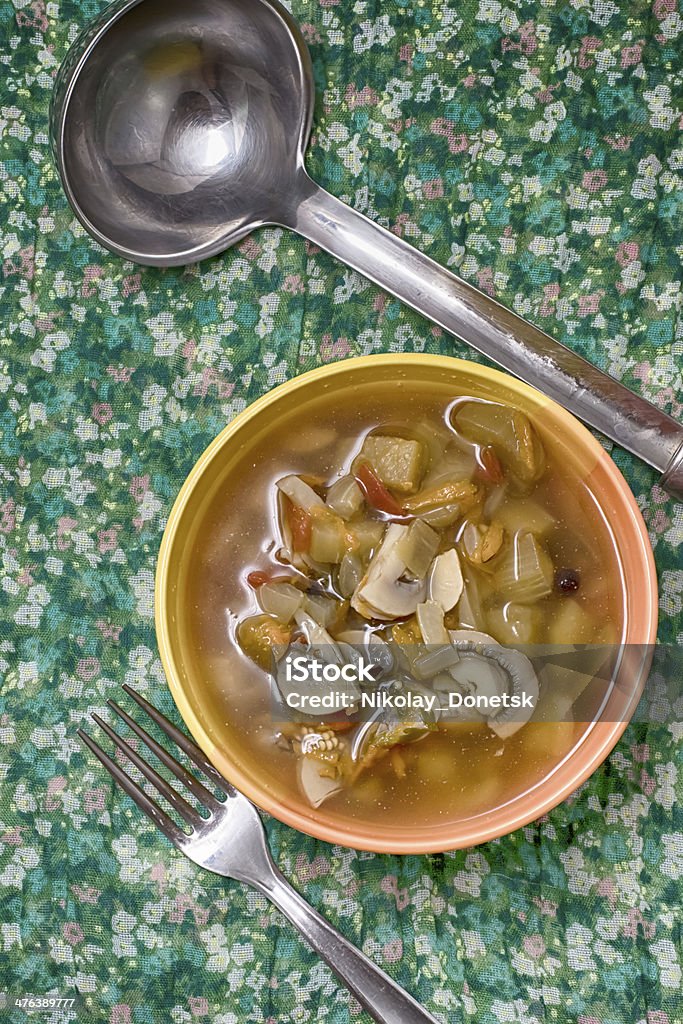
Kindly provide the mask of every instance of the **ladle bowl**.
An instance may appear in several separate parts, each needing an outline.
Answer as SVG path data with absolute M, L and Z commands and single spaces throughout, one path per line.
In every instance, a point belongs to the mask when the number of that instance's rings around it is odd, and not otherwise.
M 132 261 L 153 266 L 179 266 L 218 254 L 261 225 L 278 224 L 299 232 L 523 380 L 532 385 L 663 473 L 661 485 L 683 499 L 683 428 L 674 419 L 566 347 L 322 189 L 307 175 L 303 159 L 311 128 L 314 88 L 309 53 L 294 20 L 275 0 L 120 0 L 102 13 L 75 42 L 56 78 L 51 120 L 53 148 L 66 195 L 81 223 L 103 246 Z

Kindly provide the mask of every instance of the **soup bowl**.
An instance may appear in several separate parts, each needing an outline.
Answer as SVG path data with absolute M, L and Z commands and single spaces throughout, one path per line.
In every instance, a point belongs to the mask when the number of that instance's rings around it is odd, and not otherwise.
M 648 652 L 655 641 L 657 624 L 657 582 L 652 552 L 643 519 L 630 489 L 613 461 L 589 431 L 564 409 L 524 383 L 490 367 L 448 357 L 391 354 L 350 359 L 307 372 L 275 388 L 238 415 L 205 450 L 184 483 L 170 513 L 158 557 L 155 590 L 155 618 L 160 655 L 174 700 L 193 737 L 224 776 L 259 807 L 288 825 L 320 839 L 358 849 L 401 854 L 432 852 L 468 847 L 507 834 L 548 812 L 576 789 L 603 762 L 621 736 L 636 705 L 649 669 Z M 390 823 L 341 817 L 322 806 L 314 809 L 295 794 L 274 787 L 266 772 L 226 739 L 225 714 L 211 697 L 211 691 L 220 681 L 208 677 L 198 660 L 188 614 L 188 583 L 199 540 L 206 531 L 207 511 L 237 474 L 246 493 L 250 490 L 249 473 L 255 469 L 251 449 L 271 440 L 275 446 L 281 426 L 311 403 L 352 402 L 359 389 L 396 387 L 451 388 L 454 395 L 470 395 L 513 405 L 529 416 L 552 441 L 555 452 L 587 486 L 619 560 L 619 602 L 623 611 L 622 650 L 640 652 L 637 661 L 617 670 L 629 673 L 628 698 L 618 684 L 597 720 L 587 724 L 577 744 L 534 785 L 522 788 L 504 803 L 469 816 L 439 818 L 432 825 L 411 824 L 409 807 L 403 821 Z M 244 572 L 245 566 L 232 564 L 228 555 L 225 572 Z M 244 531 L 249 532 L 249 514 L 244 512 Z

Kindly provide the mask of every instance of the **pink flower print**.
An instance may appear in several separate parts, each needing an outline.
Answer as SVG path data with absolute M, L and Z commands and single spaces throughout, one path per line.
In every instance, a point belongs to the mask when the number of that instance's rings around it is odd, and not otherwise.
M 346 90 L 345 99 L 350 108 L 353 109 L 364 106 L 373 106 L 377 104 L 378 100 L 377 92 L 368 86 L 364 86 L 362 90 L 357 90 L 353 83 L 349 83 Z
M 413 56 L 413 46 L 410 44 L 404 44 L 400 47 L 399 54 L 399 60 L 406 63 L 411 64 Z
M 618 151 L 625 151 L 629 149 L 633 140 L 632 137 L 626 136 L 618 136 L 614 137 L 608 136 L 604 139 L 612 148 Z
M 351 344 L 347 338 L 340 338 L 333 342 L 330 334 L 327 334 L 322 337 L 320 345 L 320 355 L 322 362 L 326 363 L 336 361 L 344 358 L 351 353 Z
M 656 929 L 654 924 L 645 920 L 641 911 L 636 908 L 630 908 L 627 913 L 626 917 L 626 921 L 623 927 L 623 933 L 626 938 L 635 939 L 638 937 L 638 928 L 642 927 L 643 936 L 647 939 L 653 939 Z
M 324 876 L 329 874 L 330 868 L 329 861 L 321 855 L 317 856 L 309 863 L 304 854 L 298 854 L 296 861 L 296 872 L 298 877 L 304 882 L 312 881 L 319 877 Z
M 599 38 L 591 36 L 587 36 L 582 39 L 581 46 L 578 56 L 577 61 L 579 68 L 584 69 L 588 69 L 594 65 L 594 61 L 591 54 L 600 48 L 601 42 Z
M 403 237 L 406 225 L 409 221 L 409 215 L 406 213 L 400 213 L 390 228 L 393 233 L 399 237 Z M 375 309 L 380 309 L 377 305 L 375 299 Z
M 485 267 L 477 273 L 477 280 L 480 290 L 493 297 L 495 296 L 495 288 L 493 280 L 493 273 L 491 267 Z
M 125 1004 L 116 1004 L 111 1008 L 110 1019 L 110 1024 L 131 1024 L 131 1009 L 129 1005 Z
M 666 1011 L 660 1010 L 648 1010 L 646 1017 L 646 1024 L 670 1024 L 670 1019 Z
M 599 290 L 591 294 L 579 297 L 578 315 L 582 317 L 598 313 L 600 301 L 604 294 L 604 290 Z
M 396 902 L 397 910 L 403 910 L 408 906 L 409 900 L 408 892 L 407 888 L 398 889 L 398 881 L 396 876 L 389 875 L 384 877 L 380 884 L 382 891 L 389 895 L 394 895 Z
M 97 811 L 104 810 L 105 802 L 105 791 L 103 787 L 97 787 L 99 788 L 88 790 L 84 793 L 84 810 L 89 814 Z
M 535 34 L 535 25 L 532 19 L 519 26 L 519 42 L 514 41 L 511 37 L 505 37 L 502 41 L 502 48 L 503 52 L 510 51 L 519 51 L 527 55 L 531 55 L 536 51 L 538 44 Z
M 62 776 L 55 776 L 48 781 L 47 792 L 45 803 L 45 809 L 49 811 L 58 809 L 61 805 L 61 802 L 56 795 L 66 788 L 67 780 Z
M 436 178 L 424 183 L 424 194 L 427 199 L 435 199 L 443 197 L 444 193 L 443 183 L 440 178 Z
M 80 926 L 77 922 L 66 922 L 63 927 L 63 935 L 66 942 L 73 946 L 83 941 L 84 938 L 84 934 Z
M 96 905 L 101 895 L 101 891 L 93 887 L 86 886 L 72 885 L 71 890 L 77 899 L 81 902 L 90 903 L 88 904 Z
M 453 123 L 443 118 L 437 118 L 431 124 L 430 129 L 434 134 L 444 136 L 448 139 L 449 151 L 452 153 L 459 153 L 468 149 L 468 139 L 466 135 L 461 133 L 456 133 Z
M 254 238 L 248 238 L 240 243 L 238 247 L 241 253 L 248 259 L 255 259 L 262 253 L 262 247 Z
M 665 532 L 671 526 L 671 520 L 666 514 L 663 509 L 658 509 L 652 517 L 649 524 L 653 532 L 657 535 Z
M 283 285 L 283 290 L 291 294 L 301 294 L 305 291 L 303 282 L 299 274 L 289 274 L 285 279 Z
M 116 549 L 118 541 L 117 541 L 119 526 L 115 526 L 105 530 L 98 532 L 98 548 L 101 553 L 105 553 Z
M 538 934 L 533 934 L 535 935 L 525 936 L 523 944 L 526 952 L 531 958 L 538 959 L 546 952 L 546 946 L 542 936 Z
M 137 274 L 127 276 L 123 279 L 122 286 L 122 296 L 127 297 L 140 291 L 141 287 L 141 274 L 137 273 Z
M 551 315 L 553 311 L 553 303 L 556 302 L 560 294 L 560 287 L 558 283 L 550 283 L 552 284 L 545 285 L 543 290 L 544 298 L 539 311 L 540 315 L 545 316 Z
M 45 12 L 45 6 L 42 0 L 31 4 L 29 9 L 32 13 L 29 15 L 26 10 L 16 12 L 16 19 L 18 27 L 34 27 L 43 32 L 47 30 L 48 26 L 48 21 Z
M 5 831 L 0 838 L 2 842 L 11 845 L 19 846 L 23 844 L 22 833 L 27 828 L 24 826 L 16 826 L 11 829 Z
M 619 265 L 623 267 L 638 259 L 640 250 L 639 245 L 635 242 L 621 242 L 616 250 L 615 257 Z
M 599 169 L 585 172 L 582 180 L 582 184 L 585 189 L 590 192 L 596 192 L 601 190 L 606 184 L 608 179 L 605 170 Z
M 150 477 L 148 473 L 147 475 L 133 477 L 129 487 L 129 491 L 136 503 L 141 503 L 149 489 Z
M 79 677 L 86 681 L 92 680 L 100 672 L 100 664 L 98 659 L 94 657 L 87 657 L 89 658 L 80 659 L 77 666 L 77 673 Z
M 97 290 L 93 283 L 104 275 L 104 271 L 102 267 L 95 265 L 90 265 L 84 268 L 83 283 L 81 289 L 81 297 L 88 298 L 95 296 Z
M 6 277 L 15 274 L 19 274 L 28 280 L 33 280 L 35 266 L 34 259 L 35 253 L 34 246 L 29 246 L 20 250 L 5 261 L 3 265 L 3 271 Z
M 194 385 L 193 390 L 193 395 L 201 397 L 206 397 L 211 387 L 215 386 L 218 398 L 227 398 L 231 397 L 235 386 L 233 382 L 227 381 L 213 367 L 205 367 L 202 372 L 201 376 Z
M 640 63 L 642 55 L 642 45 L 637 44 L 629 47 L 625 47 L 621 52 L 621 67 L 626 68 Z
M 300 25 L 300 29 L 306 41 L 310 44 L 322 43 L 322 38 L 316 26 L 310 23 L 304 23 Z
M 383 946 L 383 956 L 384 960 L 390 963 L 395 963 L 401 960 L 403 953 L 403 945 L 402 940 L 399 938 L 390 941 Z
M 106 425 L 113 418 L 113 411 L 110 404 L 102 402 L 97 402 L 93 404 L 91 412 L 92 418 L 102 426 Z
M 134 368 L 130 367 L 119 367 L 109 366 L 107 369 L 107 373 L 118 383 L 128 383 L 130 380 L 134 372 Z
M 188 911 L 192 912 L 196 925 L 204 925 L 208 919 L 209 911 L 199 906 L 192 898 L 189 894 L 185 893 L 177 894 L 174 900 L 168 916 L 170 922 L 175 923 L 182 923 Z
M 15 529 L 16 521 L 15 504 L 14 500 L 10 498 L 0 506 L 0 532 L 7 534 L 11 532 Z
M 642 763 L 646 762 L 649 758 L 650 754 L 650 749 L 649 744 L 633 744 L 631 747 L 631 753 L 634 761 Z
M 462 84 L 467 88 L 473 88 L 476 83 L 476 75 L 473 73 L 469 73 L 463 80 Z
M 655 17 L 660 21 L 665 20 L 668 16 L 676 11 L 676 0 L 654 0 L 652 7 Z
M 204 997 L 191 997 L 189 1000 L 189 1007 L 193 1016 L 198 1017 L 206 1016 L 209 1011 L 209 1007 L 208 1000 Z
M 113 625 L 102 620 L 98 620 L 96 623 L 97 628 L 99 629 L 104 640 L 105 639 L 111 640 L 114 642 L 118 642 L 122 628 L 122 627 Z
M 71 517 L 66 516 L 59 519 L 57 525 L 57 532 L 56 545 L 59 550 L 65 550 L 70 546 L 71 542 L 69 535 L 73 529 L 77 526 L 77 520 Z
M 558 904 L 544 898 L 534 897 L 533 901 L 540 911 L 543 914 L 550 917 L 557 917 Z

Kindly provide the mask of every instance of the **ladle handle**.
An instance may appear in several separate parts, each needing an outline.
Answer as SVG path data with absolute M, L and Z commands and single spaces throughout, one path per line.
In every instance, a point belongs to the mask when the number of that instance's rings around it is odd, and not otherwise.
M 550 336 L 455 275 L 401 239 L 323 190 L 302 171 L 300 197 L 295 216 L 288 226 L 332 254 L 446 330 L 455 335 L 515 375 L 543 392 L 587 423 L 664 474 L 660 483 L 672 496 L 683 501 L 683 425 Z

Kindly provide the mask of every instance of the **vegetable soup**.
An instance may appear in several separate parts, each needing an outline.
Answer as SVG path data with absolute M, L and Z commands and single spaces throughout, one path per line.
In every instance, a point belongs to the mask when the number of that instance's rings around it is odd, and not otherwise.
M 588 728 L 565 711 L 543 723 L 534 712 L 510 714 L 504 707 L 458 720 L 440 713 L 444 693 L 507 695 L 519 685 L 538 689 L 538 681 L 523 651 L 526 644 L 615 644 L 623 637 L 624 620 L 620 564 L 612 536 L 593 495 L 554 437 L 519 409 L 476 394 L 455 394 L 451 385 L 414 384 L 407 380 L 380 387 L 361 385 L 343 397 L 324 394 L 280 419 L 277 430 L 245 447 L 239 464 L 210 500 L 197 531 L 185 587 L 187 626 L 214 727 L 214 741 L 229 747 L 280 802 L 303 804 L 340 819 L 419 827 L 486 813 L 541 782 L 574 747 Z M 436 711 L 354 717 L 352 711 L 277 715 L 273 705 L 285 656 L 341 665 L 352 651 L 366 651 L 375 670 L 369 688 L 387 691 L 403 680 L 423 695 L 436 694 Z

